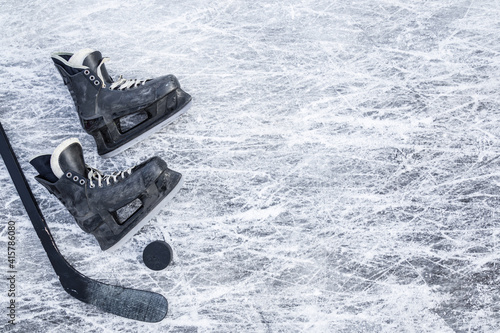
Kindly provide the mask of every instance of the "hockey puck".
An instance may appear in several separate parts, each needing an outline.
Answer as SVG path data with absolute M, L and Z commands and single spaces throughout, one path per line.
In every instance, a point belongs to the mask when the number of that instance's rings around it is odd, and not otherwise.
M 173 251 L 170 245 L 164 241 L 154 241 L 146 246 L 143 252 L 143 261 L 146 266 L 152 270 L 158 271 L 163 269 L 167 267 L 171 263 L 173 255 Z

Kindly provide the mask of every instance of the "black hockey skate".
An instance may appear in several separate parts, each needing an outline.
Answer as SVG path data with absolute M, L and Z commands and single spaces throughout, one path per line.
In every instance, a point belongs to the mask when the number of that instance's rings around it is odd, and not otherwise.
M 52 155 L 40 155 L 30 161 L 40 174 L 35 178 L 62 202 L 76 220 L 77 224 L 86 232 L 95 236 L 102 250 L 106 250 L 118 247 L 135 234 L 181 187 L 182 175 L 167 168 L 167 164 L 162 159 L 155 157 L 125 171 L 115 173 L 105 176 L 99 171 L 85 164 L 81 144 L 77 139 L 68 139 L 60 144 L 54 151 Z
M 96 142 L 99 155 L 107 158 L 115 155 L 147 137 L 173 121 L 179 116 L 187 111 L 191 103 L 191 96 L 182 90 L 178 81 L 174 75 L 168 75 L 152 79 L 140 80 L 127 80 L 120 77 L 115 83 L 109 75 L 104 64 L 110 58 L 103 58 L 100 52 L 89 49 L 84 49 L 74 54 L 70 53 L 54 53 L 51 57 L 69 90 L 75 104 L 82 125 L 85 131 L 93 136 Z

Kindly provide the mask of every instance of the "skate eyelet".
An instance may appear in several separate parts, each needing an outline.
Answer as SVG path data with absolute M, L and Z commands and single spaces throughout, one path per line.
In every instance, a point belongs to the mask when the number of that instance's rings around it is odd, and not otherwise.
M 84 70 L 84 74 L 87 75 L 91 74 L 90 73 L 90 71 L 88 70 Z
M 99 184 L 99 188 L 103 188 L 103 185 L 101 184 Z
M 94 83 L 96 86 L 99 85 L 100 82 L 97 80 L 95 81 L 94 82 Z
M 79 180 L 79 177 L 78 176 L 74 176 L 73 179 L 75 182 Z
M 89 188 L 90 187 L 91 188 L 95 188 L 95 185 L 94 184 L 90 184 Z
M 66 173 L 66 177 L 69 178 L 73 177 L 72 176 L 72 174 L 73 173 L 70 172 Z
M 95 78 L 92 74 L 89 78 L 92 82 Z
M 79 185 L 85 185 L 85 183 L 86 183 L 84 179 L 80 179 L 79 183 L 81 184 Z

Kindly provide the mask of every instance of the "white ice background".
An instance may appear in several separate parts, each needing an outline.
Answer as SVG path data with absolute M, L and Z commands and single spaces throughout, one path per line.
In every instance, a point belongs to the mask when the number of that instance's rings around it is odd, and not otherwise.
M 0 277 L 7 274 L 7 221 L 17 222 L 17 326 L 7 324 L 7 279 L 0 282 L 0 331 L 29 332 L 498 332 L 500 328 L 500 209 L 500 1 L 412 0 L 170 1 L 0 1 L 0 6 L 0 117 L 61 252 L 83 274 L 106 283 L 159 292 L 170 301 L 168 316 L 158 324 L 142 323 L 107 314 L 74 299 L 61 288 L 4 167 L 0 164 Z M 32 178 L 37 174 L 27 161 L 35 155 L 52 151 L 61 141 L 74 136 L 82 142 L 87 163 L 107 173 L 124 170 L 155 155 L 165 159 L 171 168 L 184 174 L 186 183 L 173 200 L 144 228 L 116 253 L 102 253 L 93 237 L 83 232 L 58 200 Z M 74 52 L 90 46 L 112 59 L 106 65 L 111 76 L 142 79 L 174 73 L 185 90 L 193 96 L 193 107 L 183 116 L 151 138 L 108 160 L 98 157 L 93 139 L 82 130 L 70 95 L 49 56 L 56 51 Z M 157 239 L 165 239 L 175 248 L 175 264 L 160 272 L 150 271 L 141 261 L 143 247 Z

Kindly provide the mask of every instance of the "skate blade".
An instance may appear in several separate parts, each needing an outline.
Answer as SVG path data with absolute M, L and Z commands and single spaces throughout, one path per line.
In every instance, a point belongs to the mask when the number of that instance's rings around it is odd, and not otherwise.
M 192 104 L 192 100 L 171 117 L 153 127 L 149 130 L 143 133 L 132 140 L 117 148 L 112 151 L 99 156 L 105 158 L 109 158 L 115 156 L 120 153 L 141 141 L 146 139 L 159 131 L 164 127 L 168 125 L 173 122 L 180 117 L 180 116 L 188 111 Z
M 160 201 L 151 212 L 146 215 L 142 221 L 138 223 L 135 227 L 116 243 L 105 251 L 108 252 L 112 252 L 119 248 L 135 235 L 141 228 L 149 222 L 152 218 L 156 216 L 159 211 L 166 206 L 169 201 L 175 196 L 183 185 L 184 181 L 184 177 L 182 176 L 178 183 L 167 196 Z

